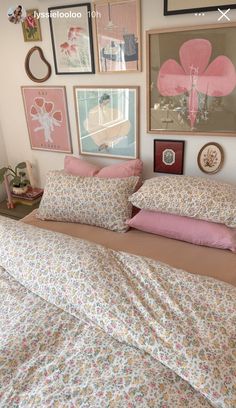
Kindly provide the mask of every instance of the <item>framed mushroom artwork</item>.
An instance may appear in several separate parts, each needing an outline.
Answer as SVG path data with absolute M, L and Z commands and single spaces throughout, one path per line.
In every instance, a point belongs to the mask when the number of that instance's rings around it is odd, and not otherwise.
M 56 74 L 92 74 L 95 72 L 93 47 L 91 3 L 82 3 L 48 8 L 52 44 L 53 50 L 55 69 Z
M 198 154 L 198 156 L 197 160 L 199 168 L 205 173 L 210 174 L 214 174 L 216 173 L 222 168 L 224 160 L 224 152 L 221 146 L 217 143 L 206 143 L 201 149 Z
M 162 173 L 177 174 L 183 174 L 184 152 L 185 141 L 173 140 L 154 139 L 154 172 Z
M 147 90 L 147 127 L 149 133 L 174 134 L 236 136 L 236 49 L 233 45 L 236 37 L 236 23 L 223 24 L 159 30 L 152 30 L 147 32 L 147 59 L 148 63 Z

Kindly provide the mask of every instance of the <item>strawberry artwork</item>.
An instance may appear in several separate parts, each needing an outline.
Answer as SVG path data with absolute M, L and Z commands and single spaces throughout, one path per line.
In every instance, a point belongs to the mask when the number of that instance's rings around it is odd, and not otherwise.
M 222 97 L 231 94 L 236 85 L 236 73 L 234 65 L 228 57 L 223 55 L 218 55 L 211 63 L 212 47 L 210 41 L 203 39 L 193 39 L 183 43 L 179 50 L 179 55 L 180 63 L 173 59 L 166 60 L 161 66 L 157 79 L 157 88 L 162 96 L 176 96 L 187 93 L 188 97 L 187 107 L 188 117 L 192 130 L 196 121 L 197 115 L 199 111 L 199 94 L 203 94 L 212 97 Z
M 52 134 L 55 128 L 56 127 L 60 127 L 62 122 L 62 112 L 58 110 L 54 110 L 54 103 L 51 101 L 47 101 L 42 97 L 38 97 L 34 99 L 34 104 L 31 106 L 30 113 L 32 120 L 39 122 L 40 126 L 34 128 L 34 132 L 44 131 L 45 143 L 53 143 L 53 138 Z

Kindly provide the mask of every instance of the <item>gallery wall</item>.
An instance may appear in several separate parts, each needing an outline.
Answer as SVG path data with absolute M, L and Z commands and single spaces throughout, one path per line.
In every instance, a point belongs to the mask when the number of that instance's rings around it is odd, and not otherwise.
M 36 43 L 24 42 L 21 25 L 9 24 L 7 17 L 7 11 L 9 7 L 9 0 L 1 0 L 0 13 L 1 56 L 0 73 L 0 118 L 8 161 L 12 165 L 23 160 L 29 160 L 33 163 L 35 173 L 39 185 L 44 186 L 45 176 L 48 170 L 63 168 L 64 153 L 31 150 L 30 145 L 22 100 L 21 91 L 21 85 L 36 85 L 26 75 L 24 67 L 25 56 L 31 47 L 35 45 L 42 47 L 46 57 L 52 66 L 53 72 L 51 78 L 43 85 L 62 85 L 66 86 L 73 151 L 73 155 L 78 155 L 78 143 L 73 92 L 73 85 L 140 85 L 140 156 L 144 163 L 144 177 L 148 178 L 158 174 L 153 173 L 153 138 L 165 139 L 186 140 L 185 152 L 184 174 L 204 176 L 197 166 L 197 155 L 201 147 L 210 140 L 221 144 L 225 153 L 225 164 L 220 172 L 210 177 L 226 181 L 235 182 L 236 137 L 193 136 L 181 135 L 175 136 L 151 135 L 147 133 L 146 124 L 146 59 L 145 30 L 159 28 L 192 26 L 212 23 L 223 24 L 223 22 L 217 22 L 219 15 L 218 11 L 208 13 L 204 16 L 196 16 L 192 14 L 163 17 L 163 0 L 142 0 L 142 59 L 143 71 L 139 73 L 80 75 L 55 75 L 49 26 L 49 19 L 41 19 L 41 26 L 43 41 Z M 40 12 L 47 11 L 48 7 L 72 4 L 78 4 L 80 1 L 50 0 L 24 0 L 23 4 L 25 8 L 38 8 Z M 97 158 L 85 156 L 92 162 L 104 165 L 112 164 L 118 160 Z M 3 149 L 0 138 L 0 164 L 4 161 Z M 236 21 L 236 10 L 230 12 L 231 21 Z

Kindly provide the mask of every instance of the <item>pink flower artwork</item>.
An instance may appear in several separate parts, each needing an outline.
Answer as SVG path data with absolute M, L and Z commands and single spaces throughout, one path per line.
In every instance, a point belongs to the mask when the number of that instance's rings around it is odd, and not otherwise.
M 78 54 L 77 53 L 79 49 L 79 41 L 82 37 L 83 28 L 79 27 L 70 27 L 67 34 L 67 41 L 61 44 L 60 45 L 60 49 L 62 54 L 63 54 L 69 58 L 76 54 Z
M 54 110 L 54 104 L 51 100 L 47 102 L 43 97 L 38 97 L 34 99 L 34 103 L 31 107 L 30 113 L 32 120 L 38 122 L 39 126 L 34 128 L 34 132 L 43 131 L 45 143 L 53 143 L 53 133 L 56 127 L 61 127 L 62 121 L 62 112 Z
M 80 38 L 83 31 L 83 28 L 81 27 L 70 27 L 68 33 L 68 40 L 71 41 L 78 41 Z
M 32 15 L 28 15 L 26 18 L 25 22 L 26 26 L 30 29 L 30 28 L 34 28 L 37 27 L 36 21 L 34 17 Z
M 62 59 L 67 66 L 75 66 L 86 67 L 86 71 L 88 69 L 90 62 L 90 58 L 87 51 L 87 37 L 82 27 L 71 27 L 68 29 L 66 41 L 60 44 L 60 50 Z
M 71 145 L 66 100 L 66 96 L 64 87 L 22 87 L 22 91 L 28 128 L 31 145 L 32 149 L 48 150 L 71 153 Z
M 193 130 L 198 112 L 199 102 L 199 93 L 207 95 L 211 97 L 220 97 L 229 95 L 234 89 L 236 85 L 236 73 L 234 65 L 228 57 L 223 55 L 218 56 L 211 63 L 212 47 L 210 41 L 203 39 L 195 39 L 184 42 L 180 48 L 179 53 L 180 65 L 175 59 L 169 59 L 163 63 L 160 69 L 157 80 L 157 88 L 162 96 L 175 96 L 183 94 L 188 94 L 188 117 Z

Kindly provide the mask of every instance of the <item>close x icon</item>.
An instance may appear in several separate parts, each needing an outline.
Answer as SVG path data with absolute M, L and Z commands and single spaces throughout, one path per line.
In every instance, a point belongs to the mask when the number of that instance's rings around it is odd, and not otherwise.
M 230 19 L 228 15 L 231 9 L 229 8 L 226 10 L 221 10 L 219 7 L 218 10 L 220 14 L 219 19 L 218 17 L 218 21 L 220 21 L 224 19 L 227 19 L 225 20 L 230 21 Z

